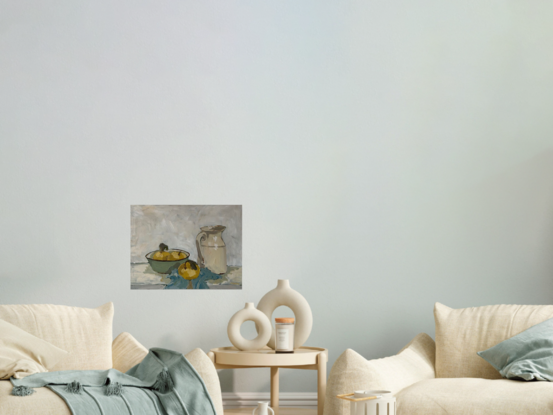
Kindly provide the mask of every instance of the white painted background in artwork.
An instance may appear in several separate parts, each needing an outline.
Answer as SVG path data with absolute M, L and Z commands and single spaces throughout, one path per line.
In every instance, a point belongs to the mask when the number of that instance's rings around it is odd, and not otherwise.
M 201 231 L 199 227 L 213 225 L 223 225 L 227 227 L 222 235 L 226 246 L 227 266 L 242 266 L 242 207 L 238 205 L 133 205 L 131 209 L 131 263 L 147 263 L 144 254 L 157 250 L 160 243 L 165 243 L 171 249 L 183 249 L 191 254 L 191 259 L 197 262 L 196 236 Z

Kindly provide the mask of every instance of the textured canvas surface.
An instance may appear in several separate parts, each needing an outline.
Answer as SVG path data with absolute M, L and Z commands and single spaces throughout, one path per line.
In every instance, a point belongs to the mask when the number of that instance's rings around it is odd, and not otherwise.
M 141 290 L 218 289 L 230 290 L 242 288 L 242 205 L 132 205 L 131 210 L 131 289 Z
M 436 327 L 436 377 L 441 378 L 474 377 L 472 378 L 499 379 L 501 375 L 493 366 L 477 355 L 478 351 L 485 350 L 535 325 L 553 317 L 553 306 L 549 305 L 542 306 L 526 305 L 497 305 L 459 309 L 453 309 L 436 302 L 434 311 Z

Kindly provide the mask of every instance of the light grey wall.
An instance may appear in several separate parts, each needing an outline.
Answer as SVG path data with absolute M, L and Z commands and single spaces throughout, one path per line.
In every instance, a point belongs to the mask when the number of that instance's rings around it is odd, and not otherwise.
M 161 346 L 183 351 L 227 345 L 226 328 L 229 317 L 248 301 L 256 301 L 284 277 L 311 302 L 315 320 L 309 344 L 330 348 L 330 364 L 348 346 L 371 358 L 395 353 L 418 332 L 433 334 L 432 304 L 437 300 L 453 307 L 501 303 L 551 304 L 553 293 L 553 59 L 553 3 L 545 1 L 279 1 L 70 1 L 0 1 L 0 175 L 0 303 L 53 303 L 93 307 L 112 300 L 115 304 L 115 334 L 128 330 L 147 346 Z M 135 204 L 243 204 L 244 289 L 240 291 L 130 291 L 129 286 L 129 206 Z M 224 390 L 251 391 L 268 390 L 268 371 L 221 373 Z M 282 391 L 315 391 L 313 373 L 285 371 L 281 380 Z

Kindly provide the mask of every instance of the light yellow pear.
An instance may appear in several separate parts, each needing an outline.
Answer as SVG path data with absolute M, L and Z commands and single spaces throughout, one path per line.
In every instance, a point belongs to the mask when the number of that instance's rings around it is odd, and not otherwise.
M 183 278 L 190 281 L 195 279 L 199 276 L 200 272 L 200 268 L 197 263 L 191 260 L 188 260 L 180 265 L 178 268 L 178 274 Z
M 151 257 L 152 259 L 161 261 L 165 261 L 169 260 L 170 256 L 169 252 L 167 252 L 168 246 L 163 243 L 162 242 L 159 246 L 160 250 L 153 253 Z
M 169 254 L 169 260 L 175 261 L 184 259 L 185 258 L 185 254 L 183 252 L 179 251 L 171 251 Z

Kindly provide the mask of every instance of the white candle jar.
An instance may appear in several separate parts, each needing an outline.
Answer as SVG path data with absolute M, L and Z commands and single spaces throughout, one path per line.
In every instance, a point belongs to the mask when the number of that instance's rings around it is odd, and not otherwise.
M 275 353 L 294 353 L 294 318 L 275 318 Z

